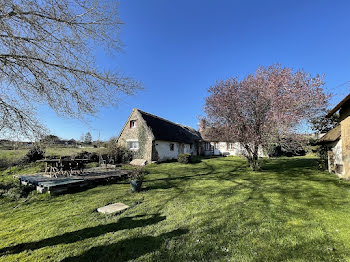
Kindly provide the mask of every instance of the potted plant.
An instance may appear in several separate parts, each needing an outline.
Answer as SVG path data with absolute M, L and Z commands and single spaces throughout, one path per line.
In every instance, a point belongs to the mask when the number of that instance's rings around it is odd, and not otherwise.
M 131 172 L 129 176 L 130 180 L 131 190 L 134 192 L 140 192 L 141 190 L 141 188 L 144 177 L 148 172 L 143 168 L 137 168 Z

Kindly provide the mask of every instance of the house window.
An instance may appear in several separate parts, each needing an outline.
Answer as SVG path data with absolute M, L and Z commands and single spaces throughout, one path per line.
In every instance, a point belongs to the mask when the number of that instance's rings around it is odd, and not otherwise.
M 136 120 L 131 120 L 130 123 L 130 128 L 135 128 L 136 126 Z
M 233 150 L 234 148 L 234 143 L 228 143 L 228 148 L 229 150 Z
M 127 148 L 131 150 L 138 150 L 139 148 L 139 142 L 137 141 L 128 141 L 127 144 Z
M 174 144 L 172 142 L 170 145 L 170 151 L 174 151 Z
M 190 149 L 192 149 L 193 144 L 190 144 Z
M 219 148 L 218 147 L 218 143 L 216 141 L 214 144 L 215 149 Z

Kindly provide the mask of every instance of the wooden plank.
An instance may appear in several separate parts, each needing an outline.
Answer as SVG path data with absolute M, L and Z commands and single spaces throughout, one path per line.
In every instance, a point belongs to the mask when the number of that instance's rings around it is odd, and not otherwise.
M 81 187 L 90 184 L 96 184 L 106 182 L 117 179 L 122 179 L 126 177 L 130 171 L 124 170 L 102 171 L 104 170 L 92 170 L 83 174 L 65 177 L 57 177 L 57 178 L 45 176 L 42 174 L 23 176 L 14 176 L 20 180 L 20 182 L 26 185 L 32 185 L 37 186 L 37 191 L 41 193 L 49 192 L 50 193 L 55 193 L 67 191 L 69 188 L 76 187 Z

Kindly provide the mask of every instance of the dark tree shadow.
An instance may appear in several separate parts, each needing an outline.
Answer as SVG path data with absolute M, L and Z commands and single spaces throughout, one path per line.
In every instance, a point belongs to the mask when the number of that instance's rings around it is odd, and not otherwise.
M 102 246 L 94 247 L 86 251 L 82 254 L 77 256 L 67 258 L 61 261 L 69 262 L 67 261 L 126 261 L 137 258 L 143 255 L 160 249 L 163 244 L 168 240 L 172 238 L 180 236 L 188 233 L 188 229 L 178 229 L 156 236 L 145 236 L 123 240 L 113 244 Z
M 149 225 L 155 224 L 166 219 L 166 217 L 158 214 L 153 214 L 151 215 L 142 215 L 130 217 L 123 217 L 118 220 L 118 222 L 91 227 L 71 232 L 64 233 L 64 234 L 44 239 L 38 241 L 19 244 L 14 246 L 6 247 L 0 250 L 0 256 L 2 255 L 18 253 L 22 252 L 26 250 L 33 250 L 38 249 L 43 247 L 52 246 L 60 244 L 65 244 L 72 243 L 86 239 L 100 236 L 110 232 L 113 232 L 126 229 L 131 229 L 139 227 L 143 227 Z M 142 218 L 147 216 L 150 216 L 150 218 Z

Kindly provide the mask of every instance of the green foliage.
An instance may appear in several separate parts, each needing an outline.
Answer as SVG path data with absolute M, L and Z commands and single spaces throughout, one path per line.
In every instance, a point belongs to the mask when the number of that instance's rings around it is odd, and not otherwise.
M 80 152 L 76 154 L 75 154 L 74 158 L 81 159 L 88 159 L 89 162 L 98 162 L 99 160 L 99 154 L 97 152 L 93 152 L 83 151 L 84 152 Z
M 134 158 L 141 158 L 141 159 L 145 157 L 145 153 L 147 138 L 148 140 L 147 133 L 147 132 L 144 126 L 143 125 L 139 125 L 138 130 L 138 138 L 139 148 L 134 154 Z
M 320 169 L 323 170 L 328 170 L 328 149 L 326 145 L 319 145 L 317 149 L 316 150 L 317 156 L 319 157 L 318 160 L 318 164 Z
M 326 112 L 324 115 L 315 117 L 310 121 L 311 123 L 311 129 L 316 132 L 319 133 L 325 133 L 329 131 L 335 127 L 340 123 L 339 114 L 336 113 L 329 117 L 326 117 Z
M 92 136 L 90 132 L 87 132 L 85 135 L 84 139 L 84 143 L 87 144 L 91 144 L 92 142 Z
M 191 155 L 186 153 L 184 154 L 179 154 L 178 157 L 178 162 L 183 164 L 187 164 L 191 162 Z
M 294 134 L 294 135 L 289 136 L 287 137 L 283 137 L 278 140 L 277 143 L 268 146 L 268 152 L 269 156 L 275 157 L 288 156 L 286 157 L 299 156 L 304 156 L 306 153 L 305 146 L 305 142 L 303 138 Z
M 40 140 L 40 143 L 46 145 L 51 145 L 56 144 L 59 140 L 60 142 L 60 138 L 58 136 L 54 135 L 48 135 L 46 136 Z
M 150 173 L 143 167 L 138 167 L 134 169 L 133 170 L 129 175 L 129 179 L 136 181 L 143 181 L 145 176 L 146 175 Z
M 131 161 L 133 157 L 133 153 L 129 150 L 128 149 L 117 144 L 117 142 L 116 138 L 111 138 L 106 144 L 106 149 L 105 151 L 108 156 L 109 160 L 112 160 L 112 162 L 117 163 L 127 163 Z
M 27 196 L 31 190 L 30 188 L 19 185 L 19 183 L 15 181 L 9 181 L 11 182 L 0 183 L 0 199 L 3 198 L 10 200 L 18 200 L 22 198 Z

